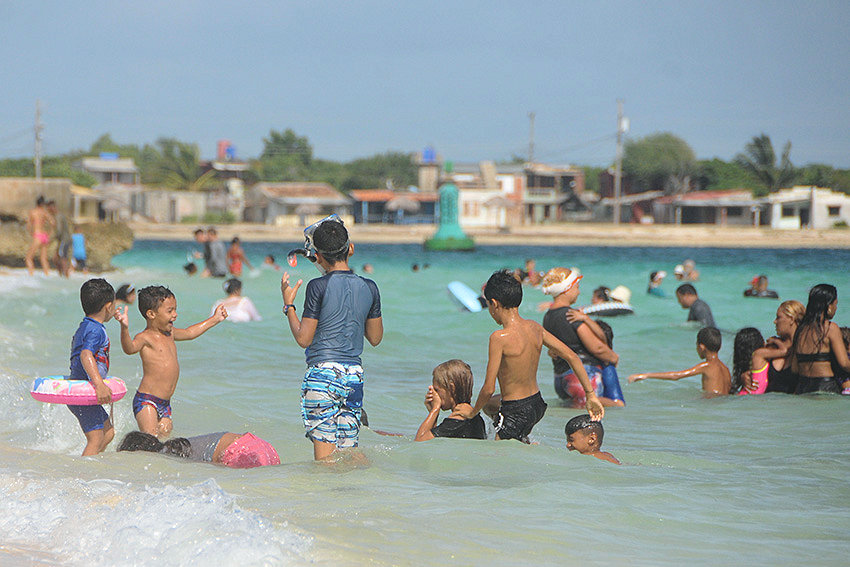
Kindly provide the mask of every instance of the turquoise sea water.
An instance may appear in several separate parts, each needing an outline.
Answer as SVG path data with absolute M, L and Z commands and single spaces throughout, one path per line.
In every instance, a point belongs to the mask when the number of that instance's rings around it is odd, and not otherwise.
M 366 405 L 373 428 L 406 434 L 392 438 L 363 429 L 360 443 L 369 467 L 315 465 L 300 420 L 299 388 L 305 362 L 280 313 L 279 274 L 267 270 L 245 278 L 245 289 L 265 318 L 249 325 L 225 322 L 194 341 L 178 344 L 182 375 L 173 400 L 175 435 L 250 430 L 274 444 L 284 465 L 251 470 L 234 470 L 155 455 L 115 453 L 115 441 L 102 457 L 80 458 L 84 438 L 67 408 L 37 403 L 27 394 L 33 377 L 67 371 L 70 338 L 82 317 L 77 292 L 84 279 L 30 278 L 19 272 L 0 277 L 0 391 L 5 407 L 0 416 L 0 564 L 329 565 L 649 565 L 668 564 L 845 565 L 850 549 L 847 539 L 850 400 L 836 396 L 800 397 L 774 395 L 706 400 L 700 396 L 699 378 L 626 384 L 630 372 L 684 368 L 695 363 L 695 328 L 683 324 L 686 314 L 673 299 L 661 300 L 644 294 L 648 273 L 694 258 L 703 276 L 697 287 L 725 331 L 721 358 L 730 364 L 732 333 L 751 324 L 769 336 L 778 302 L 740 297 L 751 277 L 764 272 L 783 299 L 805 299 L 809 286 L 826 281 L 839 287 L 838 323 L 850 325 L 848 266 L 850 251 L 486 246 L 471 254 L 426 253 L 419 246 L 359 245 L 351 265 L 371 262 L 382 294 L 385 336 L 379 348 L 365 347 Z M 544 356 L 537 376 L 550 409 L 532 434 L 537 446 L 509 442 L 442 440 L 414 444 L 412 437 L 425 415 L 423 400 L 434 364 L 453 357 L 470 362 L 479 388 L 486 361 L 488 335 L 497 327 L 487 313 L 459 313 L 446 296 L 446 283 L 458 279 L 477 289 L 495 268 L 518 266 L 533 256 L 542 270 L 557 265 L 580 267 L 584 276 L 579 304 L 588 302 L 593 287 L 627 285 L 637 315 L 611 319 L 627 407 L 606 412 L 604 448 L 624 462 L 621 467 L 565 451 L 564 423 L 580 411 L 559 405 L 551 384 L 552 366 Z M 223 296 L 221 281 L 186 277 L 181 273 L 189 243 L 139 241 L 134 249 L 114 260 L 120 270 L 107 276 L 113 285 L 166 283 L 177 295 L 180 326 L 206 318 L 213 302 Z M 121 353 L 118 323 L 106 325 L 112 341 L 111 373 L 125 379 L 131 392 L 142 378 L 140 360 Z M 114 406 L 118 440 L 134 427 L 129 397 Z M 266 252 L 282 257 L 294 245 L 247 243 L 246 252 L 258 262 Z M 541 321 L 536 305 L 546 297 L 526 287 L 521 314 Z M 293 272 L 306 280 L 318 275 L 313 266 L 301 265 Z M 131 310 L 131 332 L 141 330 L 142 318 Z M 414 274 L 412 262 L 431 266 Z M 672 297 L 672 277 L 663 286 Z

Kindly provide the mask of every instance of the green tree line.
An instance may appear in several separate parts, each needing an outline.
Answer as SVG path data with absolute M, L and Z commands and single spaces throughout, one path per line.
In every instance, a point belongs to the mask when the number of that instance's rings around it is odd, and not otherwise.
M 249 169 L 244 176 L 247 185 L 260 181 L 305 181 L 326 182 L 345 192 L 357 189 L 384 187 L 405 188 L 417 182 L 417 168 L 408 153 L 390 152 L 344 162 L 339 162 L 314 158 L 312 146 L 306 136 L 300 136 L 290 129 L 281 132 L 273 130 L 263 140 L 263 150 L 257 158 L 248 160 Z M 46 177 L 68 177 L 74 184 L 90 187 L 95 184 L 95 178 L 72 167 L 74 163 L 87 156 L 94 156 L 107 152 L 133 159 L 140 171 L 141 183 L 182 190 L 201 190 L 222 184 L 213 171 L 204 172 L 200 164 L 201 158 L 198 145 L 173 138 L 162 137 L 152 144 L 118 144 L 107 132 L 95 140 L 87 151 L 75 151 L 60 155 L 47 157 L 43 160 L 42 175 Z M 34 165 L 31 159 L 0 159 L 0 176 L 35 176 Z

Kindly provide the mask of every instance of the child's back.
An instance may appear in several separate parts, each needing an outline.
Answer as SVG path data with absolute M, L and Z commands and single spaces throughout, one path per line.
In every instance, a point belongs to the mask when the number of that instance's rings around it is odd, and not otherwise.
M 731 374 L 727 366 L 717 357 L 717 353 L 714 353 L 715 357 L 707 359 L 705 368 L 702 372 L 702 389 L 708 395 L 729 395 L 731 387 Z

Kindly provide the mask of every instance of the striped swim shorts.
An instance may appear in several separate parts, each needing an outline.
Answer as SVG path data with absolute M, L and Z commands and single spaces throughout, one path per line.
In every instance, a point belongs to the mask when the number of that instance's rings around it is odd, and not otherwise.
M 331 362 L 324 362 L 308 367 L 302 384 L 301 409 L 307 437 L 312 440 L 335 444 L 337 448 L 357 447 L 360 427 L 363 393 L 363 368 L 357 364 L 343 364 Z

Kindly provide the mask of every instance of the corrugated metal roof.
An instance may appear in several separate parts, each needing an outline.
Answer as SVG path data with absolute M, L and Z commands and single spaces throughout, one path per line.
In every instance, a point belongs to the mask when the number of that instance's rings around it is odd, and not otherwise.
M 352 190 L 350 194 L 356 201 L 365 202 L 384 202 L 399 197 L 406 197 L 419 202 L 436 202 L 439 198 L 439 193 L 413 193 L 415 192 L 403 193 L 381 189 L 366 189 L 362 190 Z

